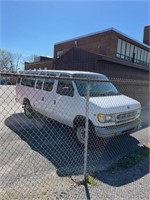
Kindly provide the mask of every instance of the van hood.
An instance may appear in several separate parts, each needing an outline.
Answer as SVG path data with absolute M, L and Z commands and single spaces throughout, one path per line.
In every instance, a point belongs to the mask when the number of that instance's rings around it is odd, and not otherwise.
M 91 104 L 91 105 L 90 109 L 94 109 L 96 113 L 102 112 L 100 113 L 104 114 L 109 114 L 125 112 L 129 112 L 141 108 L 141 104 L 137 101 L 131 98 L 124 95 L 118 95 L 114 96 L 98 97 L 90 97 L 89 101 Z

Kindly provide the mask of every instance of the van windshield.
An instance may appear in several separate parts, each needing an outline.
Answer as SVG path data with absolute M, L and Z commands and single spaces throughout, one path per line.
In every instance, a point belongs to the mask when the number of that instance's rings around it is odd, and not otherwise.
M 120 95 L 120 94 L 114 85 L 110 82 L 90 82 L 90 97 L 94 97 L 107 96 Z M 99 74 L 101 75 L 93 74 L 75 74 L 74 73 L 73 78 L 84 78 L 100 80 L 109 80 L 106 76 Z M 76 86 L 78 91 L 80 95 L 81 96 L 85 97 L 87 93 L 87 82 L 77 81 L 75 81 Z

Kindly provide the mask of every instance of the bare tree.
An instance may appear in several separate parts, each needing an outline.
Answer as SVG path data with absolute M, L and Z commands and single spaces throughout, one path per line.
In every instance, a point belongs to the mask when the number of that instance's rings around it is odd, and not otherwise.
M 28 56 L 24 58 L 24 61 L 30 63 L 34 62 L 35 61 L 35 57 L 38 57 L 38 55 L 33 55 L 35 54 Z
M 0 50 L 0 71 L 16 72 L 20 69 L 22 68 L 23 64 L 23 58 L 21 54 L 16 54 L 9 52 L 5 50 Z
M 6 51 L 2 50 L 0 50 L 0 71 L 8 71 L 8 70 L 9 63 L 10 59 L 8 51 L 6 54 Z
M 17 71 L 20 70 L 23 68 L 24 62 L 22 54 L 13 54 L 14 65 L 15 71 L 15 72 L 19 72 Z

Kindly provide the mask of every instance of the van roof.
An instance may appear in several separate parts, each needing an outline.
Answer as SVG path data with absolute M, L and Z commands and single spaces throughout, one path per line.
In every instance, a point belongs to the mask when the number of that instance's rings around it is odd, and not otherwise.
M 24 70 L 23 73 L 25 72 L 29 73 L 28 72 L 30 73 L 31 71 L 33 73 L 34 71 L 37 75 L 38 72 L 47 72 L 58 73 L 73 74 L 100 74 L 98 73 L 91 72 L 85 71 L 75 71 L 71 70 L 73 71 L 69 70 Z

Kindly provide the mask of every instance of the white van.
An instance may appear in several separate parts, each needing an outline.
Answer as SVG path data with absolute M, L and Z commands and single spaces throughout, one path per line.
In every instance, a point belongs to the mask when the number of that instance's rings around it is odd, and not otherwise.
M 55 120 L 68 126 L 74 128 L 78 142 L 84 145 L 85 141 L 85 124 L 86 102 L 86 94 L 87 82 L 76 80 L 46 79 L 42 78 L 43 75 L 54 77 L 72 78 L 104 80 L 109 80 L 106 76 L 101 74 L 89 72 L 75 71 L 62 71 L 48 70 L 40 71 L 42 70 L 34 71 L 24 71 L 23 74 L 35 75 L 42 76 L 39 78 L 32 78 L 26 77 L 18 79 L 16 85 L 16 98 L 24 107 L 24 112 L 26 116 L 31 117 L 35 110 L 43 115 Z M 94 135 L 100 137 L 110 137 L 132 132 L 133 131 L 141 127 L 140 112 L 141 114 L 141 106 L 139 102 L 118 92 L 115 86 L 110 82 L 90 82 L 89 114 L 89 139 Z

